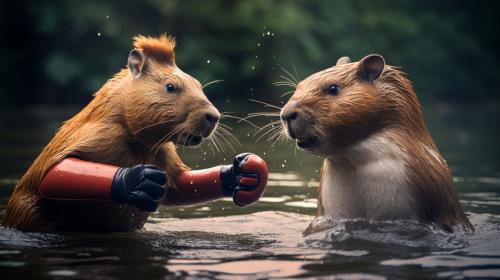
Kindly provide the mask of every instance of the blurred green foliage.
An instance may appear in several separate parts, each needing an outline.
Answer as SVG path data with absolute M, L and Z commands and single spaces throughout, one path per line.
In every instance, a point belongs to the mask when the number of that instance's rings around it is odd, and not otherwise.
M 167 32 L 177 38 L 177 65 L 200 80 L 224 79 L 225 83 L 209 88 L 210 98 L 217 100 L 236 100 L 245 101 L 249 98 L 258 98 L 277 102 L 285 89 L 273 87 L 272 83 L 280 79 L 283 67 L 302 78 L 316 71 L 333 65 L 339 56 L 349 55 L 354 61 L 370 53 L 381 53 L 389 64 L 402 66 L 414 82 L 421 98 L 433 97 L 458 100 L 476 100 L 497 99 L 500 83 L 498 26 L 500 9 L 497 1 L 364 1 L 360 0 L 346 1 L 271 1 L 267 0 L 237 1 L 211 0 L 207 1 L 165 0 L 120 1 L 98 1 L 40 0 L 4 1 L 0 4 L 2 38 L 0 68 L 2 80 L 0 87 L 0 103 L 4 105 L 45 104 L 77 104 L 86 102 L 99 87 L 125 64 L 131 45 L 131 38 L 137 34 L 156 35 Z

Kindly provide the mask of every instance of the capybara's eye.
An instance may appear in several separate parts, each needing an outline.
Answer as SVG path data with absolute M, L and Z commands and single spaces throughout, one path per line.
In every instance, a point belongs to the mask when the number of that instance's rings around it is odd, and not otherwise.
M 176 91 L 176 87 L 172 84 L 170 83 L 166 85 L 166 91 L 169 93 L 175 93 Z
M 339 86 L 335 84 L 333 84 L 329 86 L 327 92 L 329 93 L 327 94 L 335 95 L 339 93 Z

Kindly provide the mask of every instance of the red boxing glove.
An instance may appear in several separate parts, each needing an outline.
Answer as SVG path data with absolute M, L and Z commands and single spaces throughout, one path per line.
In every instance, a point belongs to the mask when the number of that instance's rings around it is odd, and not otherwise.
M 244 153 L 236 156 L 233 165 L 218 166 L 202 170 L 191 170 L 183 172 L 176 179 L 176 188 L 171 187 L 167 187 L 167 193 L 162 202 L 167 205 L 184 205 L 205 202 L 227 196 L 232 196 L 234 203 L 240 206 L 247 206 L 257 201 L 262 195 L 267 183 L 268 171 L 266 163 L 257 155 L 248 153 Z
M 235 204 L 239 206 L 247 206 L 256 202 L 262 195 L 267 184 L 268 170 L 266 163 L 263 159 L 254 154 L 248 153 L 244 153 L 236 156 L 233 165 L 224 166 L 221 171 L 221 175 L 222 187 L 225 194 L 232 197 Z

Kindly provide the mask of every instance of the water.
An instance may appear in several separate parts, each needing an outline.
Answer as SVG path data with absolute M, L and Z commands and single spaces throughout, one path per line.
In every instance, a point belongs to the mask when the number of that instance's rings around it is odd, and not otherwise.
M 486 105 L 453 106 L 449 104 L 427 106 L 426 117 L 429 128 L 452 169 L 460 200 L 476 229 L 474 234 L 456 233 L 450 234 L 410 221 L 386 222 L 313 220 L 324 230 L 305 237 L 301 233 L 314 218 L 319 171 L 321 159 L 295 149 L 292 144 L 284 144 L 274 150 L 266 141 L 255 142 L 252 127 L 230 122 L 243 146 L 235 147 L 236 152 L 249 151 L 263 155 L 270 167 L 269 187 L 259 203 L 249 208 L 238 208 L 228 199 L 189 207 L 169 208 L 162 207 L 151 215 L 143 230 L 133 233 L 99 234 L 77 233 L 23 233 L 16 230 L 0 228 L 0 279 L 112 279 L 133 278 L 154 279 L 191 277 L 229 279 L 252 279 L 333 276 L 341 278 L 365 278 L 369 279 L 402 278 L 426 279 L 431 278 L 500 278 L 500 163 L 498 122 L 500 111 L 498 106 Z M 4 132 L 0 138 L 0 217 L 4 213 L 6 204 L 15 183 L 61 122 L 78 108 L 59 110 L 38 107 L 19 111 L 1 111 L 0 116 L 0 129 Z M 226 152 L 215 155 L 207 145 L 201 150 L 181 149 L 182 156 L 191 166 L 199 168 L 230 162 L 235 152 L 226 147 Z

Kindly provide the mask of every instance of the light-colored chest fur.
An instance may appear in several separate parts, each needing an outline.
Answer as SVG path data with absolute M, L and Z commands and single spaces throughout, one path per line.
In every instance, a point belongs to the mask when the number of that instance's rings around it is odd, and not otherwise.
M 323 208 L 323 214 L 334 219 L 353 218 L 361 218 L 373 220 L 411 219 L 416 219 L 416 214 L 414 207 L 414 202 L 411 196 L 408 184 L 407 170 L 405 166 L 405 159 L 406 155 L 399 147 L 383 136 L 377 136 L 367 139 L 350 148 L 341 154 L 324 161 L 321 186 L 321 200 Z

